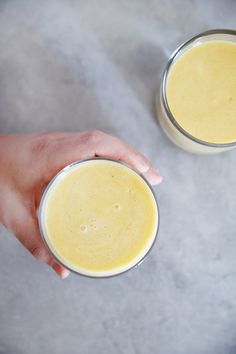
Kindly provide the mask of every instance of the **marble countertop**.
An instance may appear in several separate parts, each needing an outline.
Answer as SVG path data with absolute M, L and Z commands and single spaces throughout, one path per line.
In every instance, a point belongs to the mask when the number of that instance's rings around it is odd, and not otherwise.
M 115 133 L 141 150 L 161 171 L 165 181 L 156 191 L 161 213 L 161 225 L 157 242 L 151 254 L 141 266 L 121 276 L 105 280 L 93 280 L 73 275 L 64 281 L 59 280 L 50 269 L 36 261 L 4 228 L 0 228 L 0 354 L 7 354 L 93 354 L 190 354 L 236 354 L 236 195 L 235 191 L 236 169 L 236 151 L 214 156 L 199 156 L 186 153 L 173 145 L 160 129 L 155 117 L 154 100 L 162 71 L 169 55 L 182 42 L 198 32 L 213 28 L 236 28 L 236 2 L 215 0 L 170 1 L 150 0 L 123 1 L 107 0 L 96 1 L 62 0 L 0 0 L 0 129 L 1 133 L 43 130 L 71 130 L 102 129 Z

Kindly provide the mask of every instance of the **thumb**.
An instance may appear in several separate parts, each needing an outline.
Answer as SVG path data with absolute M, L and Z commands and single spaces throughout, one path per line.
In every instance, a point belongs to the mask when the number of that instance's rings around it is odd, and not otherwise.
M 39 260 L 40 261 L 47 264 L 51 267 L 52 267 L 55 272 L 63 279 L 67 277 L 70 273 L 70 271 L 60 264 L 56 262 L 52 256 L 50 254 L 45 245 L 39 244 L 35 244 L 34 248 L 29 250 L 33 256 Z
M 29 211 L 26 207 L 22 206 L 18 210 L 17 217 L 14 221 L 12 227 L 10 227 L 11 230 L 15 235 L 18 239 L 31 254 L 40 261 L 48 265 L 63 279 L 67 277 L 70 273 L 70 271 L 55 260 L 46 247 L 44 243 L 40 234 L 37 217 L 35 211 Z

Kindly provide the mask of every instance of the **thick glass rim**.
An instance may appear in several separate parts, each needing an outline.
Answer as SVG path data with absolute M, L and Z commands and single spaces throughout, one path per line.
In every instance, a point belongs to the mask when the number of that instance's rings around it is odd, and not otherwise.
M 154 246 L 157 238 L 160 226 L 160 212 L 159 207 L 155 193 L 153 188 L 143 175 L 142 175 L 135 169 L 126 163 L 120 160 L 116 160 L 111 158 L 96 157 L 90 158 L 79 160 L 67 165 L 63 168 L 53 177 L 45 188 L 42 195 L 39 206 L 38 210 L 38 214 L 39 228 L 41 236 L 46 247 L 49 252 L 58 263 L 73 273 L 82 276 L 90 278 L 98 279 L 102 279 L 115 277 L 125 273 L 138 266 L 143 262 L 150 253 Z M 43 206 L 47 195 L 50 189 L 57 179 L 62 177 L 62 175 L 67 173 L 69 169 L 84 162 L 91 161 L 97 161 L 99 160 L 110 161 L 124 166 L 135 172 L 138 176 L 142 178 L 149 188 L 151 192 L 155 202 L 157 210 L 157 224 L 155 234 L 152 242 L 150 246 L 144 255 L 134 264 L 130 267 L 126 269 L 114 274 L 104 275 L 95 275 L 85 274 L 81 272 L 71 268 L 60 259 L 56 255 L 51 248 L 48 243 L 44 232 L 43 221 Z
M 231 35 L 236 37 L 236 30 L 230 29 L 214 29 L 212 30 L 205 31 L 196 35 L 190 39 L 181 44 L 172 54 L 166 65 L 162 78 L 161 96 L 163 105 L 169 119 L 176 129 L 186 137 L 196 143 L 210 147 L 220 148 L 227 147 L 232 147 L 236 145 L 236 141 L 228 143 L 213 143 L 202 140 L 195 137 L 182 128 L 176 120 L 171 112 L 168 102 L 166 92 L 166 88 L 167 80 L 169 72 L 177 57 L 181 56 L 181 52 L 188 46 L 201 38 L 213 35 L 222 34 Z

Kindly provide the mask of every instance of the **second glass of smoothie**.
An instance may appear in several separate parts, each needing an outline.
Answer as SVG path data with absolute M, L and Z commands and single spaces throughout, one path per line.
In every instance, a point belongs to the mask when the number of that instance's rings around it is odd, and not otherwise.
M 160 96 L 157 97 L 157 111 L 159 120 L 163 129 L 171 140 L 176 144 L 186 150 L 197 153 L 215 153 L 225 151 L 236 147 L 236 31 L 230 30 L 213 30 L 199 34 L 182 45 L 176 50 L 170 59 L 165 70 L 161 86 Z

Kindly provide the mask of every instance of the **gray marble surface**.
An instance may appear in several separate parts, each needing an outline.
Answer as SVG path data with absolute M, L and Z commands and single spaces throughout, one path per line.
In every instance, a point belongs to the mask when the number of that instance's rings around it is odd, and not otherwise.
M 149 157 L 162 173 L 165 181 L 156 190 L 161 212 L 161 224 L 158 241 L 151 254 L 141 266 L 119 277 L 105 280 L 93 280 L 73 275 L 63 282 L 57 278 L 50 269 L 36 261 L 4 228 L 0 229 L 0 354 L 6 354 L 121 354 L 236 354 L 236 196 L 235 192 L 236 170 L 236 151 L 214 156 L 195 156 L 182 151 L 173 145 L 163 134 L 155 120 L 154 99 L 160 76 L 168 56 L 182 41 L 203 30 L 222 27 L 236 28 L 236 1 L 213 1 L 103 0 L 92 1 L 60 0 L 0 0 L 0 132 L 20 132 L 40 130 L 82 130 L 96 128 L 112 132 L 127 140 Z

